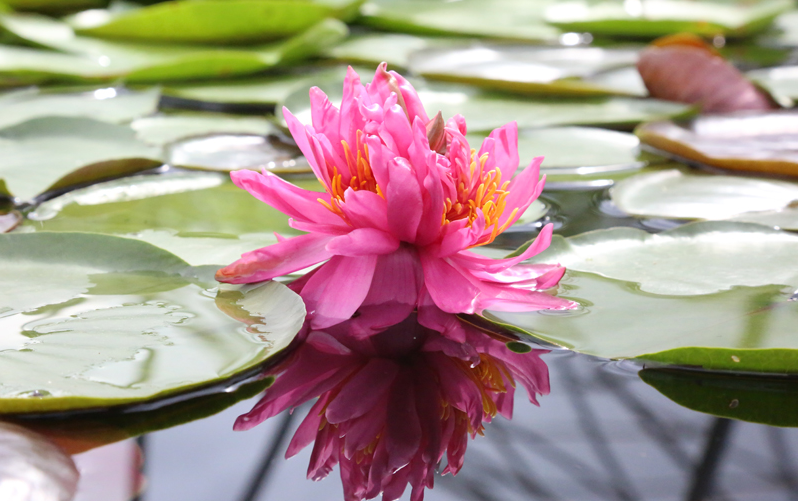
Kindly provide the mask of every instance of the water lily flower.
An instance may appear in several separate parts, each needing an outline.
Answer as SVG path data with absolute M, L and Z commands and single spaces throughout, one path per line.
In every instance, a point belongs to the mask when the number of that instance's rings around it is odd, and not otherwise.
M 360 333 L 376 328 L 372 321 L 361 315 L 323 330 L 313 330 L 307 321 L 303 343 L 282 363 L 269 371 L 278 377 L 255 407 L 236 421 L 235 430 L 250 429 L 266 419 L 318 397 L 289 444 L 285 457 L 291 457 L 314 442 L 307 477 L 317 481 L 327 476 L 338 463 L 346 501 L 370 499 L 382 493 L 384 501 L 397 500 L 410 484 L 412 501 L 422 501 L 426 488 L 432 488 L 439 463 L 447 461 L 442 473 L 457 474 L 463 465 L 468 439 L 484 432 L 484 426 L 498 414 L 511 419 L 516 381 L 523 385 L 531 402 L 537 405 L 537 395 L 549 394 L 548 368 L 539 357 L 547 351 L 537 349 L 527 353 L 514 353 L 502 342 L 430 304 L 423 312 L 413 313 L 376 333 L 364 337 Z M 395 303 L 386 307 L 399 312 L 406 311 L 402 305 Z
M 539 174 L 540 156 L 518 174 L 517 125 L 513 122 L 493 131 L 476 151 L 467 144 L 465 119 L 459 114 L 445 122 L 440 113 L 430 120 L 412 84 L 395 72 L 388 72 L 383 62 L 371 83 L 363 86 L 357 73 L 349 68 L 344 84 L 342 106 L 336 108 L 319 88 L 310 89 L 312 125 L 304 125 L 286 109 L 282 110 L 291 133 L 326 192 L 305 191 L 268 172 L 236 171 L 231 175 L 235 184 L 291 217 L 291 227 L 308 233 L 244 254 L 241 259 L 217 272 L 217 280 L 232 283 L 247 283 L 271 279 L 323 262 L 324 264 L 292 285 L 301 294 L 313 316 L 314 326 L 321 328 L 349 318 L 360 306 L 395 301 L 413 308 L 429 297 L 443 311 L 453 313 L 478 313 L 487 308 L 506 311 L 571 308 L 573 303 L 539 291 L 556 286 L 565 269 L 557 265 L 523 265 L 519 264 L 549 246 L 553 226 L 544 227 L 533 244 L 517 257 L 492 260 L 468 250 L 494 241 L 495 237 L 516 221 L 541 192 L 545 181 Z

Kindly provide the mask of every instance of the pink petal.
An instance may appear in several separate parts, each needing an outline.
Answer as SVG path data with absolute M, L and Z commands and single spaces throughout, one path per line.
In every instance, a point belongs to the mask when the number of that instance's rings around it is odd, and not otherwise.
M 358 257 L 333 256 L 330 260 L 319 268 L 310 280 L 304 285 L 301 295 L 306 304 L 312 327 L 316 329 L 322 329 L 334 325 L 350 318 L 362 303 L 369 291 L 378 256 L 370 255 Z
M 285 455 L 286 459 L 293 457 L 316 439 L 321 421 L 321 412 L 327 401 L 326 395 L 317 400 L 310 410 L 308 414 L 297 429 L 286 451 Z
M 461 252 L 454 256 L 452 256 L 452 260 L 462 266 L 470 269 L 482 271 L 492 274 L 501 272 L 513 266 L 538 254 L 548 248 L 551 241 L 553 230 L 553 224 L 548 224 L 540 230 L 538 235 L 532 243 L 519 255 L 511 258 L 499 259 L 493 259 L 485 257 L 472 253 Z
M 444 260 L 430 255 L 425 252 L 421 252 L 420 257 L 424 272 L 425 286 L 436 305 L 444 311 L 451 313 L 476 313 L 477 298 L 481 292 L 480 288 L 467 279 L 462 272 Z
M 530 164 L 530 165 L 519 174 L 515 176 L 508 187 L 509 193 L 506 199 L 506 206 L 499 220 L 499 225 L 502 226 L 508 223 L 512 225 L 541 193 L 545 184 L 545 175 L 539 182 L 539 177 L 540 165 L 544 157 L 536 157 Z M 511 217 L 514 208 L 518 208 L 514 216 Z
M 328 422 L 336 424 L 362 416 L 376 405 L 389 390 L 399 370 L 399 366 L 394 361 L 377 358 L 372 358 L 363 368 L 344 384 L 341 390 L 328 406 L 325 414 Z
M 369 293 L 363 304 L 368 305 L 411 305 L 415 307 L 418 301 L 419 293 L 423 285 L 424 279 L 423 270 L 417 252 L 411 246 L 402 246 L 395 252 L 379 257 Z
M 326 161 L 320 149 L 313 145 L 312 137 L 308 130 L 287 108 L 283 107 L 283 114 L 290 132 L 294 140 L 301 151 L 308 161 L 315 175 L 325 186 L 329 188 L 330 184 L 329 174 L 327 170 Z
M 391 164 L 390 179 L 386 194 L 388 222 L 392 233 L 402 241 L 411 243 L 415 241 L 423 210 L 422 191 L 410 166 L 404 158 L 398 158 Z
M 388 456 L 388 467 L 392 470 L 396 470 L 408 464 L 420 446 L 422 430 L 416 410 L 415 399 L 415 392 L 410 369 L 407 369 L 398 375 L 393 383 L 389 397 L 385 439 Z
M 483 153 L 487 152 L 486 147 L 488 138 L 494 139 L 491 145 L 490 157 L 488 161 L 491 169 L 495 166 L 501 169 L 503 180 L 511 180 L 519 165 L 518 144 L 518 132 L 517 123 L 514 121 L 492 131 L 486 140 L 477 155 L 481 157 Z
M 273 245 L 252 251 L 244 254 L 241 259 L 217 271 L 216 278 L 219 282 L 234 283 L 250 283 L 263 281 L 291 273 L 329 259 L 332 255 L 325 247 L 332 237 L 327 235 L 309 234 L 284 240 Z
M 370 191 L 361 190 L 357 191 L 348 188 L 344 194 L 345 201 L 341 206 L 341 210 L 354 227 L 358 228 L 369 227 L 387 231 L 389 227 L 387 212 L 387 202 L 377 194 Z
M 383 231 L 372 228 L 358 228 L 344 235 L 335 237 L 327 244 L 326 249 L 334 255 L 349 256 L 381 255 L 391 253 L 397 250 L 400 244 L 399 240 L 392 235 Z

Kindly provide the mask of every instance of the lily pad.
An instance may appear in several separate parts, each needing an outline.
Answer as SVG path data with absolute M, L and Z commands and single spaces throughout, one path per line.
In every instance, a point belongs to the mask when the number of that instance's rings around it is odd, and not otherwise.
M 596 128 L 580 127 L 554 127 L 548 128 L 519 130 L 518 143 L 521 166 L 525 167 L 534 157 L 543 156 L 544 160 L 541 166 L 541 172 L 550 175 L 584 175 L 605 174 L 610 172 L 633 171 L 654 163 L 663 162 L 662 158 L 647 152 L 641 152 L 639 140 L 633 134 Z M 471 145 L 479 145 L 483 138 L 479 136 L 469 134 L 468 139 Z
M 748 72 L 747 77 L 755 82 L 768 91 L 775 100 L 786 107 L 794 107 L 798 98 L 798 66 L 784 66 L 780 67 L 754 70 Z
M 306 313 L 301 299 L 281 284 L 272 282 L 245 287 L 223 294 L 194 279 L 194 270 L 174 255 L 149 244 L 126 238 L 95 234 L 45 233 L 0 235 L 2 293 L 0 299 L 1 349 L 0 413 L 33 413 L 113 406 L 145 401 L 208 385 L 247 371 L 256 370 L 263 362 L 286 347 L 301 327 Z M 223 311 L 232 308 L 249 317 L 243 323 Z
M 90 81 L 124 78 L 127 82 L 158 82 L 166 80 L 183 80 L 251 74 L 277 66 L 295 63 L 328 47 L 346 36 L 348 30 L 342 22 L 335 19 L 326 19 L 289 39 L 260 46 L 220 48 L 214 45 L 198 45 L 154 44 L 105 40 L 78 35 L 64 22 L 37 15 L 7 14 L 0 16 L 0 26 L 11 35 L 31 44 L 90 59 L 91 63 L 76 63 L 67 76 L 72 79 L 79 76 Z M 28 72 L 35 71 L 39 74 L 51 73 L 68 65 L 68 60 L 58 62 L 65 57 L 49 51 L 41 51 L 34 60 L 20 62 L 21 68 Z M 11 66 L 5 65 L 11 77 L 17 74 Z M 92 63 L 98 63 L 104 70 L 97 72 Z M 83 68 L 85 73 L 78 72 Z
M 472 87 L 453 84 L 414 82 L 413 82 L 426 109 L 431 115 L 440 110 L 445 118 L 459 113 L 466 117 L 469 132 L 486 132 L 512 121 L 517 121 L 519 128 L 535 128 L 565 125 L 598 125 L 618 127 L 626 127 L 658 117 L 682 117 L 692 114 L 692 109 L 685 105 L 657 100 L 620 97 L 564 98 L 526 98 L 479 90 Z M 292 94 L 283 102 L 303 123 L 309 123 L 311 115 L 307 89 Z M 341 102 L 342 78 L 335 81 L 330 81 L 318 84 L 328 95 L 333 102 Z
M 635 216 L 677 219 L 730 219 L 757 222 L 787 229 L 798 229 L 798 217 L 792 214 L 796 211 L 790 207 L 798 202 L 798 183 L 761 178 L 716 175 L 673 169 L 668 169 L 655 172 L 639 174 L 619 182 L 610 191 L 613 203 L 624 212 Z
M 253 43 L 283 38 L 297 34 L 330 17 L 350 17 L 362 1 L 337 2 L 337 6 L 329 2 L 281 0 L 173 0 L 145 7 L 114 12 L 103 10 L 86 11 L 72 18 L 71 23 L 77 33 L 96 37 L 151 42 L 164 42 L 218 44 L 230 44 Z
M 693 371 L 658 369 L 644 369 L 638 373 L 642 380 L 676 403 L 690 409 L 715 416 L 774 426 L 791 427 L 798 427 L 798 382 L 794 378 L 716 374 Z
M 456 38 L 432 37 L 425 37 L 402 33 L 368 33 L 352 36 L 325 52 L 326 56 L 347 64 L 358 64 L 374 66 L 386 61 L 390 67 L 409 68 L 411 55 L 424 49 L 450 47 L 463 44 L 463 40 Z
M 137 140 L 134 131 L 127 127 L 105 123 L 85 118 L 57 117 L 41 117 L 0 131 L 0 175 L 6 182 L 11 192 L 22 200 L 29 200 L 42 193 L 138 172 L 160 166 L 161 149 L 148 146 Z
M 295 145 L 287 143 L 275 135 L 215 134 L 202 137 L 189 138 L 172 144 L 167 148 L 167 158 L 169 163 L 176 166 L 196 169 L 228 172 L 243 169 L 260 171 L 264 169 L 277 173 L 310 173 L 311 169 L 306 159 Z
M 669 296 L 642 292 L 636 283 L 616 280 L 585 272 L 569 270 L 560 284 L 558 296 L 580 302 L 581 308 L 567 312 L 547 312 L 521 313 L 489 312 L 488 318 L 548 342 L 582 353 L 609 359 L 636 359 L 661 365 L 677 365 L 721 371 L 776 373 L 798 373 L 798 338 L 795 334 L 798 323 L 798 302 L 791 298 L 796 288 L 782 285 L 768 285 L 755 287 L 741 286 L 715 293 L 698 296 Z
M 722 115 L 704 115 L 687 122 L 658 121 L 643 124 L 634 131 L 641 141 L 678 160 L 727 169 L 773 173 L 785 175 L 798 176 L 798 151 L 790 145 L 798 135 L 798 110 L 780 110 L 765 112 L 740 112 Z
M 61 14 L 66 12 L 75 11 L 92 8 L 104 7 L 109 2 L 106 0 L 5 0 L 4 4 L 18 11 L 31 11 L 44 12 L 52 14 Z
M 640 291 L 652 294 L 687 296 L 710 294 L 740 286 L 754 287 L 776 284 L 798 287 L 798 269 L 794 264 L 798 249 L 798 235 L 752 224 L 728 222 L 700 222 L 688 224 L 659 234 L 652 234 L 633 228 L 615 228 L 593 231 L 565 239 L 556 235 L 549 248 L 534 258 L 535 262 L 558 262 L 569 269 L 594 273 L 614 279 L 638 283 Z M 759 260 L 752 256 L 763 256 Z
M 0 129 L 21 123 L 36 118 L 52 116 L 75 117 L 83 117 L 110 123 L 123 123 L 156 112 L 160 95 L 157 89 L 135 92 L 120 88 L 110 87 L 82 93 L 60 93 L 42 92 L 36 89 L 28 89 L 10 92 L 0 95 Z
M 545 41 L 553 42 L 559 39 L 560 31 L 546 24 L 543 18 L 545 7 L 553 2 L 549 0 L 542 0 L 531 2 L 524 0 L 463 0 L 456 2 L 449 2 L 445 0 L 371 0 L 362 7 L 363 22 L 383 30 L 436 35 L 464 35 L 540 42 Z
M 255 117 L 240 117 L 229 115 L 206 113 L 182 113 L 180 114 L 162 115 L 140 118 L 133 121 L 130 125 L 140 140 L 148 144 L 162 146 L 184 138 L 220 133 L 255 134 L 265 136 L 277 130 L 271 122 L 265 118 Z
M 646 96 L 647 90 L 634 66 L 638 57 L 638 50 L 591 47 L 540 47 L 516 45 L 490 45 L 486 44 L 424 50 L 413 53 L 410 59 L 410 69 L 415 73 L 433 80 L 467 83 L 490 89 L 532 94 L 574 95 L 578 96 L 617 95 Z
M 545 11 L 545 19 L 551 24 L 567 31 L 586 31 L 594 34 L 612 36 L 656 37 L 684 32 L 710 37 L 717 35 L 733 36 L 746 36 L 766 29 L 776 16 L 794 8 L 790 0 L 765 0 L 757 3 L 672 0 L 657 0 L 607 1 L 589 2 L 585 0 L 557 2 Z
M 134 176 L 73 191 L 40 204 L 17 231 L 86 231 L 127 236 L 146 241 L 170 251 L 193 265 L 225 265 L 239 258 L 241 254 L 276 242 L 273 232 L 290 235 L 298 233 L 288 226 L 288 217 L 256 199 L 248 193 L 232 184 L 227 177 L 219 174 L 183 172 L 157 176 Z M 323 189 L 315 179 L 293 181 L 308 189 Z

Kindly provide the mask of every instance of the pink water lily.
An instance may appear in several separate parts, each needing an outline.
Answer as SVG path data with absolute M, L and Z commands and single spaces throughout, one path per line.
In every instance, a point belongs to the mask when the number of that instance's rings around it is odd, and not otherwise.
M 514 353 L 502 342 L 430 305 L 423 312 L 413 313 L 387 327 L 380 327 L 361 316 L 322 330 L 305 329 L 305 341 L 286 360 L 269 372 L 278 377 L 251 412 L 240 417 L 234 426 L 238 430 L 250 429 L 265 419 L 319 397 L 297 430 L 286 452 L 286 457 L 294 456 L 303 448 L 314 443 L 307 477 L 318 481 L 327 476 L 335 466 L 339 466 L 346 501 L 371 499 L 383 492 L 383 501 L 397 500 L 410 484 L 412 501 L 422 501 L 426 488 L 432 488 L 438 464 L 446 457 L 447 464 L 442 473 L 457 474 L 463 465 L 469 435 L 473 439 L 498 414 L 511 419 L 516 381 L 523 385 L 531 402 L 537 404 L 537 396 L 549 393 L 548 367 L 539 357 L 547 351 L 536 350 L 526 353 Z M 390 304 L 385 307 L 398 314 L 406 310 L 402 305 Z
M 468 250 L 488 243 L 517 220 L 542 191 L 546 179 L 539 176 L 540 156 L 518 174 L 517 125 L 513 122 L 493 131 L 478 150 L 471 149 L 465 137 L 466 123 L 460 114 L 445 122 L 440 114 L 430 119 L 412 85 L 397 72 L 388 72 L 384 63 L 378 67 L 372 83 L 364 85 L 351 67 L 345 78 L 341 108 L 334 106 L 323 92 L 315 87 L 310 90 L 312 125 L 304 125 L 286 109 L 282 110 L 292 135 L 324 187 L 325 193 L 303 190 L 268 172 L 236 171 L 231 174 L 235 184 L 291 217 L 291 227 L 308 233 L 243 255 L 241 259 L 217 272 L 219 282 L 246 283 L 267 280 L 324 262 L 292 286 L 305 300 L 316 327 L 325 327 L 351 317 L 359 307 L 395 301 L 413 308 L 430 298 L 442 311 L 453 313 L 478 313 L 487 308 L 508 311 L 571 308 L 573 303 L 539 291 L 555 286 L 565 271 L 558 265 L 527 265 L 519 264 L 549 246 L 553 226 L 544 226 L 535 242 L 517 257 L 493 260 Z

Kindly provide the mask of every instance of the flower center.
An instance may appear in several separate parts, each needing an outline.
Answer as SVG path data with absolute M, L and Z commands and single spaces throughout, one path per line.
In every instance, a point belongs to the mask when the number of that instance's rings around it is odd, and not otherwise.
M 445 205 L 442 221 L 444 225 L 460 219 L 468 219 L 468 226 L 471 226 L 481 211 L 484 216 L 486 228 L 492 228 L 491 233 L 484 236 L 472 247 L 483 245 L 493 242 L 497 235 L 504 231 L 509 225 L 518 209 L 514 208 L 511 216 L 504 225 L 499 226 L 499 220 L 506 206 L 506 198 L 509 194 L 508 188 L 510 181 L 502 181 L 501 169 L 497 168 L 489 171 L 485 170 L 488 154 L 477 157 L 476 149 L 471 149 L 471 161 L 468 171 L 456 165 L 458 176 L 453 179 L 454 191 L 445 201 Z
M 373 192 L 384 197 L 374 177 L 370 166 L 368 150 L 363 140 L 363 132 L 358 130 L 356 136 L 356 143 L 354 152 L 346 141 L 341 141 L 347 165 L 345 171 L 339 172 L 338 167 L 327 162 L 327 171 L 332 173 L 329 185 L 326 190 L 331 197 L 330 204 L 319 197 L 319 202 L 333 212 L 346 219 L 339 205 L 344 202 L 344 193 L 348 187 L 355 191 L 364 190 Z

